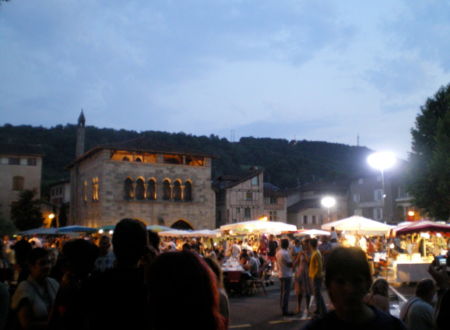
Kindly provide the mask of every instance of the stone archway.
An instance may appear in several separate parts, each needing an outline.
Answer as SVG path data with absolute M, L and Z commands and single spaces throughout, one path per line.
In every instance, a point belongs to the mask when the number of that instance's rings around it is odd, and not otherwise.
M 171 225 L 171 228 L 183 230 L 191 230 L 194 228 L 186 221 L 181 219 L 175 222 L 175 223 Z

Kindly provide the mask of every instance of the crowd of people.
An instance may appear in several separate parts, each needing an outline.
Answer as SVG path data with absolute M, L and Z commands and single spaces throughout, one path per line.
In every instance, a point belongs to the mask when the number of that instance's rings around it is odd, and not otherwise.
M 226 329 L 229 324 L 229 304 L 221 267 L 226 261 L 235 260 L 250 279 L 258 278 L 263 273 L 278 276 L 280 281 L 280 304 L 281 314 L 288 317 L 294 314 L 311 318 L 305 329 L 347 328 L 352 329 L 424 329 L 447 329 L 450 324 L 449 268 L 433 263 L 429 271 L 434 280 L 423 280 L 417 286 L 415 297 L 403 305 L 399 320 L 389 314 L 389 284 L 382 277 L 372 283 L 373 271 L 369 264 L 367 252 L 359 247 L 348 247 L 334 230 L 328 238 L 319 239 L 308 237 L 290 239 L 286 237 L 278 238 L 273 235 L 254 236 L 247 239 L 227 238 L 220 241 L 160 238 L 157 233 L 147 230 L 141 220 L 123 219 L 116 225 L 112 238 L 106 236 L 75 238 L 61 237 L 44 240 L 36 238 L 11 240 L 6 236 L 1 242 L 0 271 L 0 329 L 109 329 L 113 328 L 174 329 L 186 328 L 207 329 Z M 295 313 L 289 310 L 289 296 L 293 287 L 296 297 Z M 329 311 L 321 291 L 324 283 L 333 306 Z

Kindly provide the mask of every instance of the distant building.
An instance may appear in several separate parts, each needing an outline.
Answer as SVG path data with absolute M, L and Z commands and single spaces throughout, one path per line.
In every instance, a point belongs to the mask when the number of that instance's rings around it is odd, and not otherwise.
M 240 222 L 248 220 L 254 220 L 264 216 L 264 198 L 263 171 L 254 168 L 247 173 L 239 176 L 231 175 L 225 175 L 218 177 L 215 181 L 214 186 L 216 193 L 216 226 L 219 227 L 224 224 Z
M 8 144 L 0 144 L 0 217 L 10 221 L 11 213 L 11 204 L 18 200 L 20 193 L 24 190 L 31 190 L 35 192 L 35 198 L 39 200 L 41 193 L 42 162 L 43 152 L 41 146 L 30 145 Z
M 50 188 L 50 193 L 49 202 L 56 207 L 59 208 L 64 204 L 70 203 L 70 180 L 62 180 L 51 185 Z
M 95 227 L 116 224 L 121 218 L 137 218 L 148 224 L 157 224 L 188 229 L 215 228 L 215 198 L 211 180 L 211 155 L 174 148 L 145 138 L 141 138 L 125 142 L 100 146 L 83 153 L 70 166 L 71 184 L 70 223 Z M 84 127 L 84 114 L 78 125 Z M 84 143 L 84 139 L 77 138 L 78 143 Z M 83 134 L 85 130 L 79 129 L 77 134 Z M 82 148 L 76 147 L 78 154 Z
M 375 172 L 370 175 L 356 177 L 350 182 L 349 189 L 349 209 L 350 213 L 359 215 L 376 220 L 389 223 L 396 223 L 408 220 L 408 211 L 414 210 L 412 203 L 412 198 L 407 191 L 406 186 L 406 179 L 404 175 L 406 171 L 406 162 L 400 162 L 396 167 L 384 173 L 384 202 L 383 199 L 383 184 L 381 174 Z
M 296 225 L 299 228 L 320 228 L 322 224 L 344 218 L 348 216 L 347 199 L 347 182 L 321 182 L 319 183 L 311 183 L 292 189 L 288 193 L 288 200 L 287 215 L 288 223 Z M 321 199 L 326 196 L 333 196 L 336 200 L 336 205 L 328 210 L 321 205 Z
M 282 190 L 278 187 L 270 183 L 264 183 L 264 213 L 267 217 L 269 221 L 274 221 L 287 222 L 287 199 L 286 192 Z

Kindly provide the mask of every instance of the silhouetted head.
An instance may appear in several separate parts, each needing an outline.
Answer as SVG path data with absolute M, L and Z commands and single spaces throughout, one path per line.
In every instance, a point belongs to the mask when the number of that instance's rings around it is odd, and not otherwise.
M 424 279 L 419 282 L 416 288 L 415 295 L 420 298 L 426 301 L 431 303 L 431 302 L 436 291 L 436 287 L 433 280 L 429 279 Z
M 148 235 L 144 223 L 136 219 L 130 219 L 126 218 L 121 220 L 115 227 L 112 240 L 113 244 L 113 250 L 119 266 L 122 265 L 133 266 L 137 265 L 138 260 L 148 251 Z
M 64 245 L 62 251 L 62 255 L 64 259 L 65 266 L 69 271 L 82 277 L 87 276 L 93 269 L 95 261 L 99 254 L 99 248 L 94 244 L 86 240 L 82 239 L 76 239 L 68 241 Z
M 370 291 L 374 294 L 383 295 L 381 296 L 389 297 L 389 286 L 388 282 L 384 279 L 382 278 L 378 278 L 372 285 Z
M 218 287 L 223 287 L 223 273 L 221 268 L 219 264 L 215 259 L 209 257 L 207 257 L 203 259 L 208 265 L 214 273 L 216 277 L 218 285 Z
M 318 244 L 318 242 L 316 238 L 311 238 L 309 241 L 310 246 L 314 249 L 316 249 Z
M 369 265 L 364 251 L 358 248 L 350 247 L 351 248 L 339 247 L 330 252 L 326 265 L 326 272 L 325 281 L 328 292 L 333 304 L 338 312 L 348 313 L 359 308 L 363 305 L 363 300 L 370 288 L 372 279 Z
M 289 243 L 288 239 L 282 239 L 280 243 L 282 249 L 287 249 L 289 247 Z
M 148 230 L 148 235 L 149 243 L 155 250 L 159 252 L 160 238 L 157 232 L 151 231 L 153 230 Z
M 51 268 L 51 263 L 48 250 L 43 248 L 34 248 L 28 253 L 27 260 L 30 272 L 31 277 L 37 280 L 43 279 L 49 275 Z
M 204 261 L 194 253 L 182 251 L 180 252 L 169 252 L 159 255 L 151 266 L 148 279 L 149 287 L 149 299 L 151 328 L 158 330 L 163 329 L 223 329 L 223 321 L 218 308 L 218 293 L 215 275 Z

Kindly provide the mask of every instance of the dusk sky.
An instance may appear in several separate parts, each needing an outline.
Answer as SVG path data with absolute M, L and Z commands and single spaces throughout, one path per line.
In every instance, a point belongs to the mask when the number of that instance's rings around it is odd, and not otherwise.
M 405 158 L 411 147 L 410 130 L 422 105 L 450 80 L 450 2 L 435 0 L 411 1 L 311 0 L 307 1 L 225 0 L 132 1 L 62 0 L 12 0 L 0 5 L 0 124 L 27 125 L 51 127 L 60 124 L 75 123 L 83 107 L 88 125 L 120 129 L 170 131 L 203 135 L 216 134 L 229 139 L 247 136 L 328 141 L 354 145 L 359 134 L 360 144 L 376 150 L 390 149 Z

